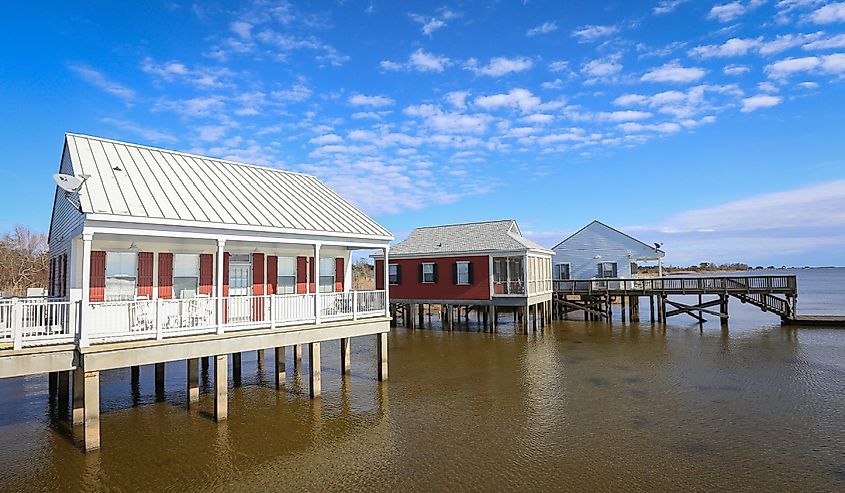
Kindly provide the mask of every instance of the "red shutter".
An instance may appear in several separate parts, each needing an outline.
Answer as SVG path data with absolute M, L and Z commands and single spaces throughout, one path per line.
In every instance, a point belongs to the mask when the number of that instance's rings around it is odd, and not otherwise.
M 315 257 L 309 257 L 308 259 L 309 285 L 310 293 L 316 293 L 317 291 L 315 288 L 316 284 L 315 284 L 317 280 L 315 276 Z
M 104 251 L 92 251 L 90 263 L 90 276 L 89 297 L 90 301 L 95 302 L 104 301 L 105 295 L 106 254 Z
M 153 270 L 154 254 L 151 252 L 139 252 L 138 255 L 137 270 L 137 295 L 140 297 L 145 297 L 148 299 L 152 299 L 153 295 Z
M 210 296 L 213 294 L 214 259 L 212 254 L 201 254 L 199 258 L 199 284 L 200 282 L 199 293 Z
M 380 290 L 384 289 L 383 282 L 384 281 L 383 276 L 383 270 L 384 260 L 376 260 L 375 263 L 374 274 L 375 272 L 375 289 Z
M 273 295 L 277 293 L 278 269 L 277 256 L 267 256 L 267 294 Z
M 229 292 L 229 262 L 230 256 L 229 252 L 224 252 L 223 265 L 223 297 L 228 296 Z
M 173 253 L 159 253 L 158 258 L 158 297 L 162 299 L 171 299 L 173 296 Z
M 257 296 L 264 294 L 264 254 L 260 253 L 252 253 L 252 280 L 253 284 L 252 289 L 252 294 Z
M 344 268 L 344 258 L 335 258 L 335 277 L 336 281 L 335 286 L 335 291 L 340 292 L 344 291 L 344 277 L 345 273 Z
M 299 294 L 303 294 L 307 292 L 307 279 L 306 275 L 307 269 L 307 261 L 306 257 L 300 257 L 302 256 L 296 258 L 296 292 Z

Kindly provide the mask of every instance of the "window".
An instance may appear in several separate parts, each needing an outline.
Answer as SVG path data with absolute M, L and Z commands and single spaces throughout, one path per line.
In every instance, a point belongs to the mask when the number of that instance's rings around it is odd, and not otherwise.
M 231 254 L 229 262 L 229 296 L 247 296 L 251 294 L 251 272 L 252 268 L 251 261 L 252 256 L 249 254 Z
M 278 261 L 277 294 L 294 294 L 296 289 L 296 257 L 283 257 L 279 256 Z
M 554 268 L 554 279 L 559 280 L 567 280 L 571 278 L 570 269 L 570 263 L 557 263 Z
M 133 252 L 108 252 L 106 255 L 106 267 L 105 300 L 110 301 L 134 300 L 136 292 L 137 270 L 137 254 Z
M 336 263 L 334 258 L 320 258 L 319 267 L 319 292 L 333 292 L 335 289 L 335 269 Z
M 421 266 L 422 277 L 421 281 L 424 283 L 435 283 L 435 264 L 431 263 L 422 263 Z
M 617 264 L 614 262 L 602 262 L 598 264 L 598 277 L 603 278 L 613 278 L 617 277 Z
M 456 262 L 456 284 L 461 285 L 466 285 L 470 284 L 469 273 L 469 262 L 465 261 Z
M 400 270 L 398 264 L 389 264 L 388 271 L 388 277 L 389 277 L 388 281 L 390 285 L 398 285 L 400 282 Z
M 173 294 L 176 299 L 195 298 L 198 291 L 199 277 L 199 254 L 174 254 L 173 259 Z

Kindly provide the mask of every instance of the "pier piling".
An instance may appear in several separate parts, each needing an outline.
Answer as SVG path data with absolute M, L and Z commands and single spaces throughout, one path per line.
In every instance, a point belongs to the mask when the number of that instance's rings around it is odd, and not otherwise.
M 308 344 L 309 362 L 309 393 L 311 398 L 315 398 L 321 396 L 321 379 L 320 356 L 320 342 L 313 342 Z
M 199 401 L 200 394 L 199 381 L 199 358 L 191 358 L 187 360 L 187 378 L 188 400 L 188 406 L 191 407 L 192 403 L 195 403 Z
M 215 420 L 219 422 L 227 419 L 228 415 L 228 354 L 216 355 L 214 361 L 214 382 L 215 388 L 214 411 Z
M 284 385 L 286 377 L 285 358 L 285 346 L 274 348 L 275 358 L 274 356 L 275 366 L 275 380 L 276 388 L 279 389 Z

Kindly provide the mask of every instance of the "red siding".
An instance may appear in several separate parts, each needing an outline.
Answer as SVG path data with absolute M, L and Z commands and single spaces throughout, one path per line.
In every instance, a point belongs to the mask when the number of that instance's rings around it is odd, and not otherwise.
M 158 297 L 162 299 L 173 299 L 173 253 L 159 253 L 158 258 Z
M 152 299 L 153 295 L 153 270 L 154 254 L 151 252 L 139 252 L 137 266 L 138 271 L 137 276 L 137 295 Z
M 277 294 L 278 268 L 278 256 L 267 256 L 267 294 L 274 295 L 272 294 Z
M 336 282 L 335 291 L 340 292 L 344 291 L 344 277 L 345 273 L 344 268 L 344 258 L 335 258 L 335 274 Z
M 106 252 L 102 251 L 91 251 L 90 275 L 89 298 L 92 302 L 104 301 L 105 291 Z
M 306 275 L 307 269 L 307 261 L 306 257 L 297 257 L 296 262 L 296 291 L 299 295 L 307 292 L 307 279 Z
M 199 258 L 200 262 L 199 283 L 199 293 L 211 296 L 213 294 L 214 272 L 214 256 L 211 254 L 201 254 Z
M 418 259 L 389 259 L 389 263 L 399 265 L 401 272 L 400 285 L 390 285 L 390 299 L 449 300 L 490 300 L 489 281 L 489 258 L 485 256 L 462 256 L 460 257 L 445 257 Z M 452 265 L 458 261 L 467 261 L 473 264 L 473 283 L 469 285 L 457 285 L 453 283 L 452 274 Z M 438 278 L 437 283 L 420 283 L 418 274 L 419 265 L 424 262 L 432 262 L 437 264 Z M 376 260 L 376 289 L 384 289 L 384 260 Z

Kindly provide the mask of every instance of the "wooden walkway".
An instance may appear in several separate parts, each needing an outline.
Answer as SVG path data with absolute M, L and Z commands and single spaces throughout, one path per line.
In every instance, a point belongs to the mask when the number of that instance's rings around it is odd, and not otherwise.
M 705 322 L 704 315 L 719 317 L 725 326 L 728 319 L 728 302 L 731 297 L 777 315 L 786 323 L 796 322 L 795 307 L 798 292 L 796 275 L 776 275 L 772 276 L 708 276 L 629 279 L 554 280 L 554 292 L 555 315 L 559 318 L 570 312 L 582 310 L 586 319 L 609 319 L 612 315 L 611 306 L 616 301 L 621 302 L 623 322 L 627 316 L 633 321 L 639 321 L 639 298 L 649 298 L 651 320 L 661 322 L 672 316 L 686 314 L 701 322 Z M 698 295 L 698 304 L 689 304 L 669 297 Z

